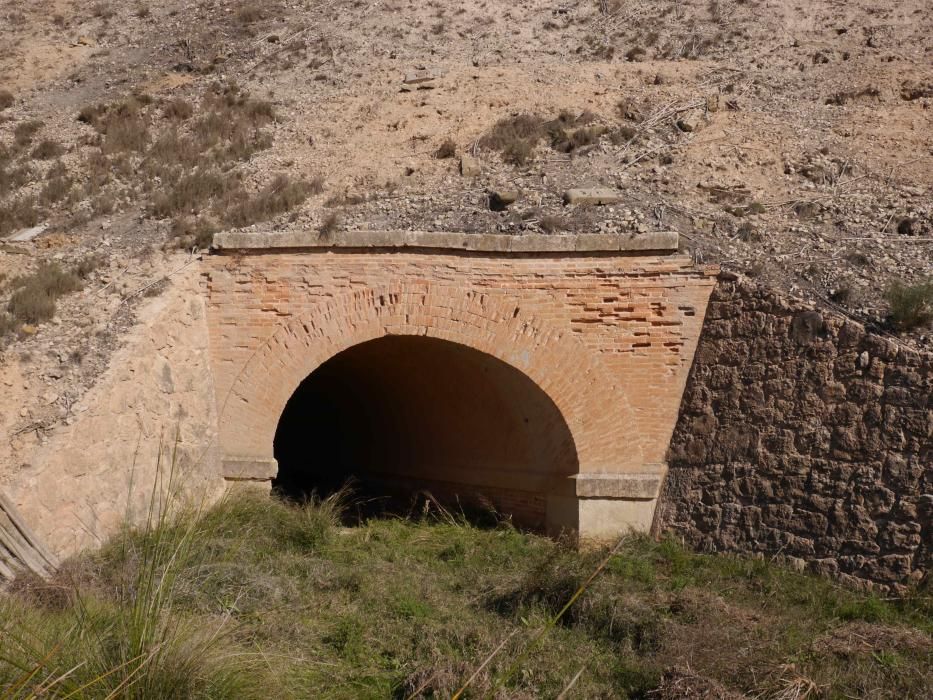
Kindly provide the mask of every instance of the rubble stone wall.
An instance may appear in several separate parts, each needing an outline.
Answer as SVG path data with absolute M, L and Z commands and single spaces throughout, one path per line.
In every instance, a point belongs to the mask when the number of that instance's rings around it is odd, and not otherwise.
M 658 516 L 660 527 L 683 537 L 690 545 L 704 550 L 778 555 L 797 567 L 835 576 L 856 584 L 895 589 L 922 579 L 933 558 L 933 356 L 917 353 L 841 317 L 818 312 L 749 282 L 722 280 L 713 293 L 669 453 L 669 472 Z

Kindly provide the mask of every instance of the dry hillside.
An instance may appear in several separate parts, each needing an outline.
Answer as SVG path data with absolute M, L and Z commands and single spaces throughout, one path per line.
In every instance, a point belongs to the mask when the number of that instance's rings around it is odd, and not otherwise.
M 932 347 L 928 326 L 891 316 L 891 285 L 924 285 L 933 273 L 933 13 L 928 1 L 718 0 L 412 2 L 201 0 L 131 1 L 0 0 L 0 239 L 0 353 L 0 386 L 20 410 L 3 412 L 0 427 L 14 437 L 12 457 L 69 415 L 134 320 L 139 301 L 172 285 L 162 277 L 188 271 L 189 251 L 209 244 L 211 232 L 230 228 L 317 229 L 325 236 L 337 228 L 528 232 L 677 230 L 696 258 L 756 277 L 795 295 L 829 306 L 920 348 Z M 562 199 L 567 187 L 597 184 L 618 191 L 622 203 L 604 207 L 567 206 Z M 35 288 L 59 298 L 56 308 L 34 302 Z

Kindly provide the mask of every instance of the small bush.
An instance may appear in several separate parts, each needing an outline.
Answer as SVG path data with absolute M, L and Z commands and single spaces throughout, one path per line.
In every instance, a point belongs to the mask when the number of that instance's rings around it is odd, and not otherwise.
M 31 143 L 33 136 L 44 126 L 43 122 L 36 120 L 30 120 L 18 124 L 14 129 L 14 141 L 19 146 L 25 146 Z
M 115 12 L 107 3 L 100 2 L 95 4 L 92 8 L 92 17 L 108 20 L 114 16 Z
M 890 306 L 892 323 L 898 330 L 908 330 L 928 324 L 933 318 L 933 279 L 925 282 L 913 285 L 908 285 L 898 281 L 893 283 L 888 289 L 885 296 Z
M 587 127 L 571 130 L 566 130 L 559 126 L 555 126 L 551 131 L 551 144 L 553 149 L 559 152 L 569 153 L 579 148 L 596 143 L 606 130 L 604 127 L 597 126 Z
M 140 152 L 144 150 L 148 141 L 148 129 L 145 123 L 136 115 L 128 115 L 122 117 L 118 116 L 109 120 L 105 130 L 105 136 L 102 149 L 104 153 L 111 154 L 129 152 Z
M 267 220 L 300 206 L 307 199 L 313 188 L 311 183 L 304 181 L 292 181 L 285 175 L 279 175 L 263 190 L 255 196 L 239 203 L 228 210 L 225 216 L 225 220 L 230 226 L 241 227 Z
M 479 145 L 501 153 L 503 160 L 514 165 L 523 165 L 530 159 L 539 141 L 546 135 L 545 122 L 542 118 L 536 115 L 522 113 L 514 116 L 501 119 L 495 124 L 489 132 L 480 139 Z
M 0 198 L 4 198 L 14 190 L 19 188 L 28 183 L 32 180 L 32 174 L 29 168 L 24 166 L 18 167 L 10 170 L 6 170 L 0 165 Z
M 22 228 L 27 228 L 37 225 L 39 221 L 39 211 L 36 207 L 35 198 L 25 197 L 11 202 L 4 206 L 0 206 L 0 236 L 5 236 Z
M 166 218 L 178 214 L 187 214 L 206 207 L 214 198 L 219 197 L 232 189 L 236 183 L 212 171 L 195 171 L 179 180 L 170 191 L 162 193 L 156 197 L 150 209 L 153 215 L 160 218 Z
M 164 105 L 162 109 L 163 116 L 168 119 L 178 121 L 182 121 L 186 120 L 192 116 L 194 112 L 193 106 L 188 102 L 181 98 L 175 98 Z
M 568 223 L 562 217 L 550 215 L 545 215 L 540 218 L 539 225 L 542 230 L 547 233 L 554 233 L 559 231 L 568 229 L 569 227 Z
M 236 17 L 239 22 L 243 24 L 250 24 L 261 20 L 265 18 L 265 12 L 262 4 L 250 2 L 242 5 L 236 12 Z
M 359 205 L 364 203 L 368 200 L 366 196 L 347 192 L 332 195 L 325 200 L 323 204 L 324 208 L 329 208 L 353 206 Z
M 12 106 L 15 102 L 13 94 L 7 90 L 0 90 L 0 112 Z
M 76 119 L 80 122 L 96 127 L 105 113 L 107 109 L 105 105 L 87 105 L 80 110 Z
M 80 261 L 74 268 L 73 273 L 80 279 L 85 279 L 93 272 L 103 265 L 106 259 L 102 256 L 96 255 L 92 255 Z
M 73 273 L 64 271 L 57 263 L 46 263 L 41 265 L 34 274 L 14 282 L 15 290 L 8 304 L 8 310 L 15 322 L 22 323 L 37 324 L 50 319 L 54 316 L 57 299 L 63 295 L 81 289 L 80 279 Z
M 202 249 L 208 249 L 213 243 L 213 235 L 217 232 L 218 228 L 215 222 L 205 217 L 182 217 L 173 221 L 170 236 L 178 248 L 189 250 L 193 248 Z
M 32 157 L 39 160 L 48 160 L 59 156 L 65 151 L 61 145 L 54 141 L 46 139 L 41 142 L 32 152 Z
M 65 199 L 71 191 L 73 184 L 72 178 L 66 174 L 61 175 L 55 175 L 48 180 L 40 195 L 40 201 L 44 204 L 49 205 L 58 203 Z
M 339 215 L 335 212 L 330 212 L 324 219 L 318 229 L 319 238 L 323 240 L 330 240 L 339 227 Z
M 448 138 L 444 141 L 441 144 L 434 153 L 434 157 L 438 159 L 444 159 L 453 158 L 456 154 L 456 145 L 453 140 Z

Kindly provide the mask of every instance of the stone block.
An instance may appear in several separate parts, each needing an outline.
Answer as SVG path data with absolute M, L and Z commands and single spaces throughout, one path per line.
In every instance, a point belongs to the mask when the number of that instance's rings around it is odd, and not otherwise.
M 564 195 L 564 203 L 572 205 L 602 205 L 615 204 L 622 201 L 622 193 L 614 189 L 592 187 L 594 188 L 580 188 L 567 190 Z

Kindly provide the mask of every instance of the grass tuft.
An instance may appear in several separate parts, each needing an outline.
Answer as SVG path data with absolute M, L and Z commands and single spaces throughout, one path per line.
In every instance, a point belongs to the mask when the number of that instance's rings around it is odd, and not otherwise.
M 82 285 L 79 277 L 73 273 L 65 271 L 56 263 L 42 263 L 33 274 L 13 281 L 14 291 L 8 303 L 8 311 L 14 322 L 19 323 L 37 324 L 51 319 L 54 315 L 57 299 L 64 295 L 81 289 Z
M 231 207 L 225 214 L 225 220 L 230 226 L 241 227 L 268 220 L 298 207 L 303 204 L 309 195 L 320 188 L 313 183 L 301 180 L 293 181 L 286 175 L 278 175 L 271 183 L 256 195 Z
M 933 318 L 933 280 L 912 285 L 896 282 L 890 285 L 886 293 L 886 299 L 890 306 L 892 323 L 898 330 L 908 330 L 927 325 Z

